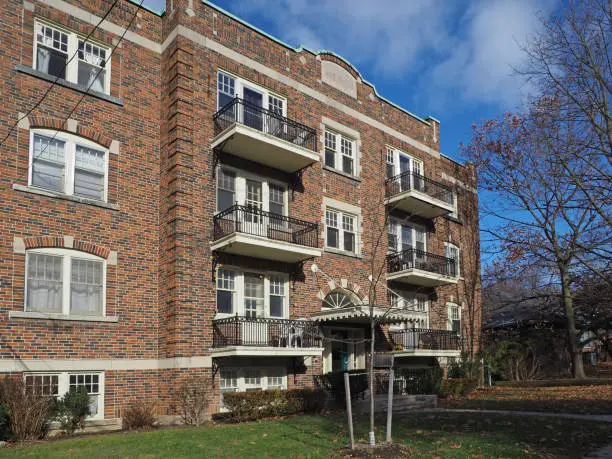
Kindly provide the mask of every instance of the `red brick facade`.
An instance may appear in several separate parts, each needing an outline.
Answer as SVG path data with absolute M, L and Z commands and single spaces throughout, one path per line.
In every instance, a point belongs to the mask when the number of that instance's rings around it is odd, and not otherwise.
M 214 412 L 219 408 L 219 369 L 272 366 L 285 369 L 287 387 L 312 385 L 313 376 L 324 371 L 322 353 L 304 360 L 293 357 L 213 357 L 213 321 L 216 315 L 215 268 L 229 259 L 212 252 L 218 166 L 226 164 L 286 183 L 289 216 L 318 224 L 318 245 L 323 255 L 298 265 L 233 256 L 226 262 L 247 270 L 285 272 L 289 280 L 289 319 L 306 318 L 321 310 L 321 296 L 330 291 L 330 279 L 363 300 L 387 305 L 387 284 L 383 277 L 373 290 L 367 277 L 374 266 L 384 269 L 387 249 L 384 184 L 386 145 L 422 160 L 425 176 L 452 187 L 456 194 L 459 220 L 443 217 L 427 220 L 427 251 L 443 256 L 445 241 L 460 247 L 462 277 L 456 283 L 424 290 L 429 297 L 429 328 L 447 329 L 447 302 L 461 306 L 463 337 L 480 329 L 479 238 L 475 171 L 439 154 L 440 124 L 432 118 L 421 119 L 385 102 L 351 65 L 335 55 L 288 48 L 203 1 L 174 0 L 162 17 L 141 8 L 128 34 L 119 39 L 139 7 L 126 0 L 120 2 L 91 38 L 111 49 L 120 41 L 110 59 L 110 97 L 86 95 L 68 84 L 57 83 L 33 112 L 28 114 L 52 84 L 26 69 L 33 67 L 36 19 L 85 36 L 95 27 L 87 11 L 101 17 L 113 1 L 74 1 L 9 0 L 1 12 L 0 40 L 13 45 L 0 50 L 0 75 L 4 84 L 0 137 L 22 118 L 0 148 L 0 373 L 46 372 L 45 368 L 60 372 L 99 371 L 104 373 L 104 418 L 118 418 L 126 405 L 137 399 L 155 403 L 160 414 L 174 414 L 173 393 L 187 375 L 200 375 L 210 382 Z M 324 156 L 324 120 L 329 119 L 358 133 L 359 174 L 357 179 L 324 168 L 322 159 L 295 175 L 212 151 L 219 69 L 285 98 L 287 117 L 317 130 L 317 152 Z M 26 253 L 38 248 L 55 248 L 95 255 L 105 262 L 105 315 L 108 320 L 62 320 L 25 314 Z M 29 185 L 31 131 L 39 128 L 62 131 L 91 141 L 108 150 L 107 202 L 97 204 L 56 193 L 41 193 Z M 354 257 L 325 250 L 324 199 L 333 199 L 362 210 L 359 222 L 360 254 Z M 355 80 L 356 98 L 322 81 L 322 62 L 335 62 Z M 389 344 L 381 341 L 376 348 L 387 349 Z M 311 271 L 313 261 L 319 268 L 317 275 Z

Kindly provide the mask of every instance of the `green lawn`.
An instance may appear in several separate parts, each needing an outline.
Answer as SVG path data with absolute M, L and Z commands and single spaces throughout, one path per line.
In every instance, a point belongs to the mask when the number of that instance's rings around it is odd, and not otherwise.
M 45 458 L 88 457 L 213 457 L 226 458 L 301 457 L 341 457 L 341 450 L 347 443 L 346 427 L 340 415 L 322 416 L 299 416 L 276 420 L 235 425 L 212 425 L 200 428 L 181 428 L 90 436 L 72 439 L 44 442 L 32 445 L 0 449 L 0 458 L 36 457 Z M 497 458 L 552 457 L 577 457 L 612 440 L 612 424 L 605 424 L 571 420 L 458 413 L 397 415 L 395 421 L 394 440 L 410 447 L 411 457 L 493 457 Z M 362 443 L 367 439 L 367 421 L 361 417 L 355 432 Z M 384 436 L 384 420 L 380 418 L 377 435 Z
M 569 386 L 547 387 L 496 387 L 475 391 L 465 398 L 459 399 L 440 399 L 440 407 L 451 408 L 534 411 L 588 414 L 607 414 L 612 415 L 612 385 L 598 385 L 596 386 Z

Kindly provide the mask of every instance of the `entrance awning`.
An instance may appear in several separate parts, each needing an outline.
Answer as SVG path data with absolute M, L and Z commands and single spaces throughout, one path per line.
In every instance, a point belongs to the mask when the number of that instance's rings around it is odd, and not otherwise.
M 310 319 L 313 321 L 324 322 L 340 321 L 366 323 L 370 321 L 372 312 L 374 318 L 380 323 L 389 324 L 405 322 L 411 320 L 410 316 L 405 312 L 401 311 L 394 311 L 387 308 L 374 306 L 373 308 L 369 305 L 358 305 L 349 307 L 330 309 L 326 309 L 311 315 Z

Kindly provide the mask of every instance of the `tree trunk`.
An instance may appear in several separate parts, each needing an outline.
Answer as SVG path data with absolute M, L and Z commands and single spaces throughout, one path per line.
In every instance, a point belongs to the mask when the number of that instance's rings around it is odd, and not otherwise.
M 560 269 L 562 288 L 562 292 L 563 304 L 567 321 L 568 343 L 573 364 L 572 368 L 574 378 L 582 379 L 586 378 L 584 371 L 582 356 L 582 349 L 577 334 L 574 314 L 573 301 L 570 289 L 570 280 L 568 270 L 566 266 L 562 266 Z
M 374 407 L 374 402 L 375 398 L 374 389 L 374 360 L 375 344 L 374 340 L 375 336 L 375 321 L 373 317 L 373 311 L 372 313 L 371 324 L 370 347 L 370 358 L 368 371 L 370 380 L 369 382 L 370 390 L 370 434 L 369 432 L 370 440 L 370 444 L 373 448 L 374 444 L 374 431 L 375 425 L 374 414 L 375 416 Z

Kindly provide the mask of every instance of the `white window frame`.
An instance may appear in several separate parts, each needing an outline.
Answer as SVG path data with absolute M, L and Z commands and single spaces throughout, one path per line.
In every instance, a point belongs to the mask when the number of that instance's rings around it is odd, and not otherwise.
M 246 201 L 246 186 L 247 180 L 259 181 L 262 185 L 262 211 L 269 212 L 270 192 L 270 184 L 283 189 L 283 215 L 288 217 L 288 208 L 289 202 L 288 197 L 287 184 L 282 182 L 271 179 L 250 173 L 246 171 L 229 166 L 219 166 L 219 170 L 235 173 L 234 191 L 235 203 L 237 202 L 240 205 L 245 205 Z M 215 214 L 220 213 L 217 192 L 219 185 L 219 181 L 220 173 L 217 173 L 216 185 L 215 192 L 216 210 Z
M 388 221 L 388 225 L 387 232 L 388 236 L 391 235 L 390 230 L 392 225 L 395 229 L 394 235 L 396 238 L 396 252 L 392 250 L 388 246 L 388 253 L 398 253 L 403 251 L 402 248 L 402 227 L 406 226 L 411 229 L 412 248 L 416 250 L 416 243 L 417 229 L 423 232 L 424 253 L 428 251 L 428 245 L 427 228 L 421 225 L 415 224 L 412 222 L 403 222 L 399 219 L 390 217 Z
M 263 273 L 259 273 L 264 279 L 264 318 L 286 319 L 289 318 L 289 277 L 286 273 L 272 272 Z M 231 313 L 221 313 L 217 311 L 216 298 L 217 285 L 215 282 L 215 308 L 216 314 L 215 319 L 230 317 L 237 315 L 241 317 L 245 317 L 245 274 L 257 274 L 257 271 L 229 265 L 230 266 L 224 266 L 219 270 L 230 271 L 234 273 L 233 310 Z M 283 313 L 282 317 L 274 317 L 270 316 L 270 277 L 280 277 L 283 282 L 283 295 L 277 295 L 283 297 Z
M 271 99 L 277 99 L 278 101 L 282 101 L 282 116 L 287 117 L 287 99 L 277 93 L 276 93 L 229 72 L 219 69 L 217 72 L 217 79 L 215 83 L 217 85 L 216 96 L 216 103 L 217 111 L 221 109 L 219 105 L 219 87 L 218 89 L 219 74 L 222 74 L 229 78 L 234 80 L 234 98 L 237 97 L 244 100 L 243 93 L 245 87 L 246 87 L 263 95 L 262 102 L 266 105 L 262 107 L 263 109 L 270 110 Z
M 444 243 L 445 253 L 445 257 L 449 258 L 453 257 L 449 257 L 451 249 L 455 249 L 457 254 L 457 258 L 455 260 L 455 277 L 459 278 L 460 276 L 461 278 L 461 253 L 460 249 L 457 245 L 450 243 Z
M 459 330 L 458 335 L 460 336 L 462 332 L 462 313 L 461 315 L 462 310 L 461 306 L 455 303 L 449 303 L 445 306 L 447 306 L 447 330 L 451 331 L 453 330 L 452 325 L 454 315 L 453 311 L 456 310 L 457 312 L 459 323 Z
M 64 132 L 47 129 L 31 129 L 30 134 L 29 157 L 28 182 L 28 186 L 35 188 L 52 192 L 76 197 L 80 199 L 101 202 L 107 202 L 108 195 L 109 157 L 109 150 L 102 146 L 85 138 Z M 64 186 L 62 191 L 38 187 L 32 183 L 33 166 L 34 156 L 34 137 L 36 134 L 65 142 L 64 161 Z M 76 149 L 77 145 L 82 147 L 89 148 L 104 152 L 104 184 L 103 199 L 99 200 L 91 197 L 83 196 L 74 194 L 74 181 L 75 171 Z
M 34 24 L 33 45 L 33 56 L 32 65 L 34 70 L 36 70 L 37 64 L 38 42 L 37 36 L 42 26 L 49 27 L 63 33 L 68 35 L 67 64 L 65 72 L 65 80 L 82 87 L 78 82 L 78 71 L 79 57 L 77 53 L 79 40 L 85 41 L 85 37 L 78 34 L 65 27 L 46 21 L 36 19 Z M 104 88 L 103 94 L 110 94 L 111 72 L 111 47 L 97 41 L 88 38 L 86 42 L 103 49 L 107 57 L 104 68 L 105 69 Z
M 229 411 L 223 406 L 223 393 L 234 392 L 245 392 L 248 390 L 287 390 L 287 372 L 285 368 L 279 367 L 229 367 L 227 368 L 222 368 L 219 373 L 220 383 L 219 382 L 220 402 L 220 411 L 225 412 Z M 236 386 L 221 388 L 221 372 L 230 372 L 236 376 Z M 260 385 L 247 385 L 246 380 L 247 372 L 255 371 L 259 372 L 260 380 Z M 281 378 L 281 386 L 280 388 L 275 385 L 270 384 L 269 378 Z
M 326 126 L 323 136 L 324 140 L 323 144 L 324 154 L 323 162 L 326 167 L 333 170 L 352 177 L 359 177 L 359 159 L 358 144 L 357 140 L 352 137 L 330 128 Z M 334 166 L 331 166 L 326 163 L 326 154 L 327 146 L 326 137 L 329 135 L 334 138 L 334 150 L 329 149 L 334 152 Z M 353 173 L 348 173 L 343 170 L 343 156 L 351 157 L 353 161 Z M 352 156 L 344 155 L 343 150 L 343 141 L 351 145 Z
M 74 316 L 76 315 L 70 313 L 71 301 L 71 262 L 72 258 L 76 258 L 97 261 L 102 263 L 102 312 L 101 316 L 95 315 L 87 315 L 87 317 L 106 317 L 106 312 L 107 260 L 92 254 L 76 250 L 57 248 L 39 248 L 35 249 L 29 249 L 26 251 L 25 264 L 25 278 L 24 307 L 24 311 L 29 312 L 41 312 L 36 309 L 28 309 L 27 305 L 28 303 L 28 270 L 29 256 L 32 254 L 41 254 L 62 257 L 62 313 L 44 312 L 46 314 L 58 316 Z M 76 316 L 83 316 L 77 314 Z
M 324 215 L 325 221 L 325 248 L 332 251 L 335 251 L 353 255 L 359 255 L 360 253 L 360 215 L 354 213 L 348 212 L 332 207 L 326 207 Z M 354 252 L 344 250 L 344 234 L 346 230 L 344 228 L 344 217 L 349 217 L 353 219 L 354 229 L 353 234 L 354 232 Z M 327 237 L 328 221 L 327 216 L 328 212 L 337 214 L 337 226 L 331 226 L 338 230 L 338 247 L 329 246 Z
M 99 392 L 94 395 L 98 398 L 97 403 L 98 411 L 94 416 L 90 415 L 85 418 L 88 420 L 100 420 L 104 419 L 105 377 L 105 373 L 102 371 L 70 371 L 66 372 L 27 372 L 23 374 L 24 384 L 27 376 L 58 376 L 58 395 L 53 397 L 62 398 L 70 390 L 70 376 L 72 375 L 87 374 L 98 375 L 99 379 Z
M 386 164 L 393 164 L 393 171 L 394 169 L 393 178 L 403 172 L 400 171 L 400 157 L 403 156 L 409 159 L 409 170 L 414 173 L 415 169 L 414 164 L 418 164 L 420 170 L 419 174 L 425 177 L 424 165 L 423 160 L 416 157 L 387 144 L 386 149 Z M 392 159 L 392 162 L 389 160 Z

